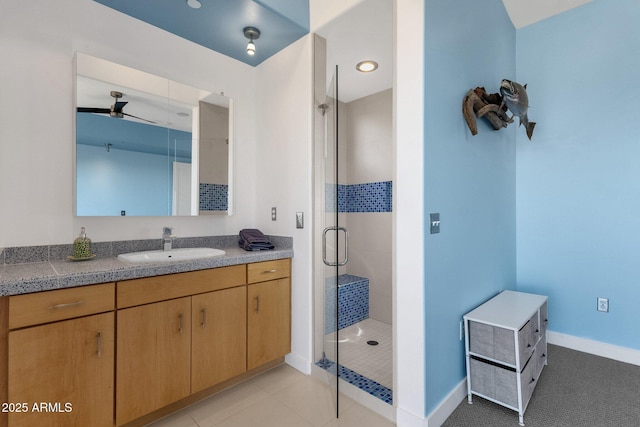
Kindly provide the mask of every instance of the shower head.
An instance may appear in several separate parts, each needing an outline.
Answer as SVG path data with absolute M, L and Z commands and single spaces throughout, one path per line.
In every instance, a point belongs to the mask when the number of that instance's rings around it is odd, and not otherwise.
M 317 109 L 318 107 L 321 111 L 322 109 L 322 114 L 324 115 L 329 107 L 329 105 L 325 103 L 318 105 Z

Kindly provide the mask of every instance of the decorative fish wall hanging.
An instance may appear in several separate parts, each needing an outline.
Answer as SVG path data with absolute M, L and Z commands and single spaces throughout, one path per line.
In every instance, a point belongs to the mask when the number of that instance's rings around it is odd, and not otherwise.
M 476 118 L 483 117 L 488 120 L 495 130 L 507 127 L 509 123 L 514 123 L 513 118 L 517 116 L 520 121 L 520 125 L 524 124 L 527 136 L 530 140 L 536 123 L 528 121 L 528 96 L 526 90 L 526 85 L 523 86 L 518 83 L 503 78 L 500 87 L 500 93 L 488 94 L 482 86 L 468 91 L 463 100 L 462 109 L 464 118 L 472 134 L 475 135 L 478 133 Z M 511 117 L 508 116 L 507 111 L 512 113 Z
M 512 112 L 513 116 L 512 118 L 516 116 L 519 117 L 519 125 L 524 125 L 529 141 L 531 139 L 536 122 L 529 122 L 528 117 L 528 107 L 529 109 L 528 96 L 526 90 L 527 84 L 523 86 L 516 82 L 505 79 L 503 79 L 500 86 L 500 92 L 502 96 L 504 105 Z

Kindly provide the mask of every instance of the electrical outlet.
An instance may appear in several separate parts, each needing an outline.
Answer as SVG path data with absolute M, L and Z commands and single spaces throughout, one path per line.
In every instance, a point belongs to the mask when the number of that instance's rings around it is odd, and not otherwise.
M 597 310 L 601 312 L 608 312 L 609 310 L 609 299 L 607 298 L 598 297 L 597 300 Z
M 271 210 L 271 219 L 272 221 L 276 221 L 277 217 L 277 211 L 276 207 L 272 207 Z

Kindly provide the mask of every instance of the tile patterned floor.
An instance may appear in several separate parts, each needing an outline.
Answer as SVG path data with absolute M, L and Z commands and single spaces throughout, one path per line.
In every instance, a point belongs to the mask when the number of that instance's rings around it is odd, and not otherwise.
M 339 336 L 339 350 L 340 364 L 345 367 L 390 389 L 393 387 L 392 334 L 392 329 L 391 325 L 372 319 L 366 319 L 341 330 Z M 366 343 L 370 340 L 378 341 L 379 345 L 371 346 Z
M 340 417 L 336 419 L 332 398 L 328 386 L 317 379 L 303 374 L 287 365 L 283 365 L 237 385 L 152 424 L 146 427 L 337 427 L 391 427 L 395 424 L 344 396 L 340 397 Z

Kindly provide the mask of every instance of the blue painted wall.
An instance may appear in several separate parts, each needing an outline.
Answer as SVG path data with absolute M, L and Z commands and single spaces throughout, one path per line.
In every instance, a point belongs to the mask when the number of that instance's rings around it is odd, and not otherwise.
M 98 114 L 76 113 L 76 138 L 77 144 L 92 145 L 104 148 L 106 143 L 112 144 L 110 148 L 132 151 L 191 158 L 192 150 L 192 133 L 188 132 L 126 120 L 112 118 L 107 115 Z
M 166 156 L 112 149 L 107 153 L 105 148 L 79 144 L 76 149 L 77 163 L 77 199 L 82 202 L 77 204 L 77 215 L 82 216 L 119 216 L 121 210 L 125 210 L 127 215 L 150 216 L 171 215 L 172 197 L 172 164 Z M 179 161 L 190 162 L 190 159 L 176 159 Z
M 427 0 L 425 10 L 425 166 L 425 213 L 440 212 L 441 233 L 425 236 L 426 410 L 429 414 L 466 375 L 464 363 L 464 342 L 459 339 L 459 324 L 464 313 L 503 289 L 514 289 L 516 284 L 515 169 L 515 127 L 496 131 L 483 122 L 479 122 L 479 134 L 472 137 L 461 115 L 462 100 L 467 90 L 483 85 L 489 93 L 497 92 L 502 78 L 515 78 L 516 50 L 515 30 L 510 21 L 501 0 Z M 429 230 L 428 221 L 424 230 Z
M 519 30 L 517 34 L 517 74 L 520 81 L 527 82 L 531 105 L 530 117 L 539 123 L 531 143 L 523 139 L 523 133 L 518 132 L 517 167 L 517 260 L 518 290 L 549 294 L 550 330 L 640 350 L 640 341 L 636 332 L 640 319 L 640 146 L 638 119 L 640 115 L 640 3 L 636 0 L 598 0 L 571 11 Z M 596 311 L 596 297 L 610 297 L 610 312 L 605 314 Z
M 76 113 L 76 130 L 77 216 L 118 216 L 123 209 L 127 215 L 148 216 L 158 216 L 171 215 L 172 203 L 173 169 L 172 160 L 180 162 L 191 163 L 192 133 L 126 120 L 115 119 L 105 115 Z M 110 152 L 106 151 L 105 143 L 111 143 Z

